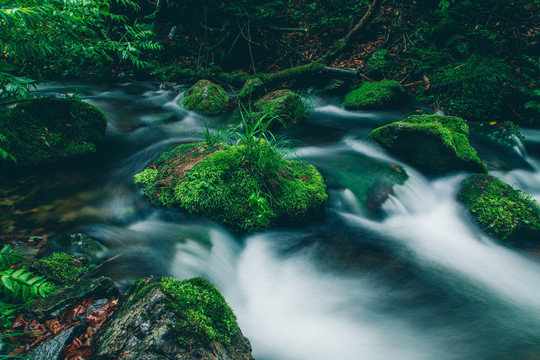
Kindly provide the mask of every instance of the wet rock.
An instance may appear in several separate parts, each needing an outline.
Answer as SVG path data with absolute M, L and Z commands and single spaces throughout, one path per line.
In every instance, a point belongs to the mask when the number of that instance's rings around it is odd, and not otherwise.
M 107 124 L 105 116 L 99 109 L 87 103 L 75 100 L 57 99 L 35 99 L 18 104 L 15 108 L 0 114 L 0 133 L 6 137 L 7 141 L 1 146 L 16 158 L 18 166 L 35 165 L 55 163 L 68 158 L 96 152 L 96 144 L 103 139 Z
M 79 325 L 79 327 L 75 326 L 70 328 L 63 332 L 46 342 L 27 353 L 25 357 L 29 359 L 40 360 L 55 360 L 60 357 L 60 353 L 64 347 L 70 343 L 75 337 L 77 333 L 82 329 Z
M 533 241 L 537 247 L 540 236 L 540 205 L 526 193 L 515 189 L 504 182 L 492 176 L 481 174 L 472 174 L 461 183 L 457 197 L 465 206 L 475 220 L 486 233 L 499 239 L 523 244 L 524 241 Z
M 51 316 L 56 316 L 61 314 L 67 309 L 74 305 L 82 299 L 92 297 L 96 299 L 118 297 L 119 291 L 111 279 L 103 276 L 98 278 L 84 279 L 68 284 L 58 292 L 44 299 L 35 301 L 28 310 L 32 314 L 40 321 Z
M 186 109 L 207 114 L 217 114 L 222 112 L 226 109 L 229 99 L 225 91 L 222 87 L 207 80 L 200 80 L 189 89 L 185 94 L 183 105 Z
M 408 180 L 408 175 L 405 170 L 401 166 L 388 162 L 360 155 L 357 153 L 345 151 L 326 154 L 321 157 L 313 156 L 307 156 L 308 161 L 316 166 L 320 170 L 324 177 L 327 184 L 330 188 L 345 189 L 349 189 L 354 195 L 361 209 L 371 215 L 380 215 L 381 205 L 387 200 L 390 195 L 394 195 L 394 186 L 398 185 L 402 185 Z
M 490 170 L 499 170 L 506 171 L 516 169 L 533 170 L 533 167 L 527 162 L 525 146 L 522 142 L 523 138 L 517 126 L 509 122 L 488 122 L 484 123 L 469 123 L 471 144 L 473 144 L 481 160 L 487 165 Z
M 488 168 L 479 158 L 475 149 L 470 146 L 468 139 L 468 125 L 460 118 L 451 116 L 433 115 L 413 115 L 402 121 L 395 122 L 378 128 L 372 131 L 368 137 L 379 144 L 393 155 L 411 165 L 427 175 L 432 176 L 442 175 L 450 172 L 463 171 L 486 173 Z
M 102 332 L 98 334 L 93 343 L 96 359 L 103 360 L 121 358 L 127 360 L 150 359 L 154 360 L 177 359 L 252 360 L 251 347 L 248 341 L 238 329 L 227 341 L 219 341 L 206 338 L 199 328 L 195 329 L 190 326 L 186 327 L 185 323 L 190 321 L 181 310 L 182 303 L 189 300 L 182 300 L 182 292 L 179 293 L 180 298 L 176 298 L 166 291 L 167 287 L 163 287 L 163 281 L 175 283 L 180 285 L 190 281 L 190 289 L 198 289 L 200 278 L 196 278 L 179 282 L 166 277 L 166 280 L 150 277 L 133 285 L 118 311 Z M 216 327 L 220 320 L 215 315 L 205 326 Z M 205 319 L 197 316 L 196 309 L 191 308 L 192 303 L 187 307 L 194 318 Z M 199 298 L 198 302 L 204 302 L 203 298 Z M 205 306 L 214 306 L 209 303 Z
M 260 99 L 255 104 L 255 109 L 258 113 L 258 116 L 264 116 L 268 120 L 277 117 L 285 124 L 295 124 L 301 122 L 306 118 L 307 108 L 299 95 L 290 90 L 278 90 L 267 94 Z M 273 121 L 272 125 L 277 126 L 279 122 L 277 121 Z
M 83 254 L 91 256 L 96 256 L 100 251 L 105 250 L 104 246 L 96 240 L 83 233 L 77 233 L 75 234 L 65 234 L 55 237 L 52 241 L 52 245 L 56 248 L 69 251 L 71 253 L 79 254 Z
M 375 110 L 390 109 L 398 107 L 404 104 L 407 99 L 407 94 L 397 81 L 381 81 L 383 82 L 363 83 L 357 88 L 346 94 L 344 98 L 344 104 L 346 108 L 356 110 Z

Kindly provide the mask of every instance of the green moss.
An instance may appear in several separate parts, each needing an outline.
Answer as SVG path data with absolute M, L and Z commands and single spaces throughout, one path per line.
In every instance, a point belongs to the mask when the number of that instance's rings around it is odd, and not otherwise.
M 153 288 L 158 285 L 155 283 L 145 284 L 145 283 L 144 279 L 140 279 L 131 285 L 126 294 L 126 297 L 131 297 L 128 304 L 129 305 L 133 304 L 143 297 Z
M 95 152 L 97 148 L 95 144 L 103 139 L 107 123 L 105 116 L 99 109 L 87 103 L 75 100 L 49 99 L 39 99 L 23 102 L 13 109 L 0 114 L 0 134 L 6 135 L 7 143 L 2 145 L 5 150 L 15 156 L 19 165 L 31 165 L 57 162 L 65 158 Z
M 288 90 L 277 90 L 264 96 L 255 103 L 255 107 L 259 114 L 269 118 L 278 117 L 285 123 L 298 123 L 304 120 L 307 115 L 307 107 L 300 96 L 292 91 Z
M 209 114 L 215 114 L 224 111 L 228 103 L 229 99 L 225 91 L 222 87 L 207 80 L 200 80 L 187 91 L 183 100 L 183 104 L 186 109 Z
M 156 182 L 155 181 L 155 180 L 158 174 L 158 173 L 157 169 L 153 168 L 148 168 L 135 175 L 134 180 L 135 183 L 140 186 L 149 186 Z
M 159 285 L 163 292 L 167 294 L 171 301 L 170 305 L 178 317 L 179 321 L 176 330 L 180 345 L 191 346 L 195 344 L 207 344 L 213 341 L 217 341 L 225 345 L 229 345 L 232 337 L 239 329 L 234 313 L 228 305 L 219 290 L 207 280 L 201 277 L 197 277 L 181 281 L 168 277 L 160 279 Z
M 405 92 L 401 86 L 397 81 L 381 81 L 383 82 L 363 83 L 356 89 L 345 95 L 344 100 L 345 107 L 351 109 L 362 109 L 366 110 L 375 109 L 384 109 L 397 107 L 403 104 L 407 97 Z
M 381 49 L 373 54 L 368 60 L 366 65 L 366 69 L 370 72 L 383 75 L 389 73 L 393 70 L 394 66 L 393 61 L 394 63 L 394 57 L 389 51 L 385 49 Z
M 474 218 L 487 233 L 502 240 L 516 240 L 529 239 L 536 240 L 540 239 L 540 208 L 537 202 L 524 192 L 514 189 L 503 181 L 491 176 L 479 174 L 473 174 L 466 178 L 461 185 L 457 197 L 463 202 Z
M 323 179 L 315 168 L 305 163 L 294 161 L 282 160 L 283 176 L 278 176 L 274 170 L 261 171 L 257 163 L 263 160 L 251 156 L 244 146 L 225 146 L 221 145 L 207 146 L 201 143 L 187 145 L 182 145 L 159 156 L 151 167 L 158 170 L 157 176 L 146 176 L 148 169 L 136 175 L 136 184 L 141 188 L 141 192 L 155 204 L 167 207 L 179 207 L 191 213 L 211 218 L 239 232 L 253 232 L 267 229 L 274 224 L 286 220 L 300 222 L 317 219 L 323 216 L 327 196 Z M 269 224 L 263 224 L 258 220 L 261 213 L 247 202 L 252 193 L 262 191 L 264 186 L 273 186 L 275 199 L 267 198 L 276 216 Z M 269 155 L 262 149 L 260 153 L 269 156 L 273 153 L 268 145 Z M 187 164 L 191 166 L 188 171 L 178 170 Z M 196 165 L 194 159 L 200 160 Z
M 468 127 L 464 120 L 458 117 L 435 115 L 413 115 L 402 121 L 395 122 L 375 129 L 368 137 L 384 147 L 400 158 L 428 173 L 438 174 L 450 171 L 463 170 L 487 173 L 487 167 L 479 158 L 475 149 L 470 146 L 468 139 Z
M 84 266 L 73 256 L 69 254 L 56 252 L 45 258 L 37 260 L 33 263 L 33 267 L 45 275 L 49 279 L 61 282 L 65 282 L 77 280 L 81 276 L 88 272 L 93 266 Z
M 314 166 L 298 161 L 288 161 L 287 168 L 290 174 L 290 181 L 280 176 L 279 181 L 279 187 L 280 191 L 278 194 L 275 208 L 275 212 L 280 216 L 283 222 L 290 222 L 292 218 L 294 222 L 306 223 L 314 219 L 320 218 L 325 206 L 327 198 L 326 187 L 322 176 Z

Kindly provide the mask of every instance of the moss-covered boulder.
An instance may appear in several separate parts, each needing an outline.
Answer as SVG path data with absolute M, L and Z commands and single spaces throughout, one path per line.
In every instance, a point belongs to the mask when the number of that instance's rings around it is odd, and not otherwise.
M 344 98 L 344 106 L 349 109 L 358 110 L 375 110 L 396 108 L 404 104 L 407 99 L 407 94 L 397 81 L 381 81 L 383 82 L 363 83 L 360 86 L 346 94 Z
M 199 277 L 181 281 L 171 278 L 161 278 L 149 277 L 132 285 L 118 310 L 103 332 L 99 333 L 93 343 L 97 359 L 173 359 L 195 359 L 252 360 L 250 343 L 240 331 L 234 314 L 217 288 L 203 278 Z
M 207 114 L 217 114 L 222 112 L 226 109 L 229 99 L 225 91 L 222 87 L 207 80 L 200 80 L 191 87 L 185 94 L 183 101 L 183 105 L 186 109 Z
M 194 214 L 211 218 L 239 232 L 253 232 L 267 229 L 275 224 L 290 223 L 305 223 L 319 219 L 324 216 L 327 196 L 325 184 L 319 172 L 312 166 L 303 162 L 291 160 L 282 160 L 280 171 L 267 174 L 259 171 L 260 167 L 247 157 L 245 145 L 231 146 L 197 143 L 181 145 L 170 151 L 162 154 L 145 170 L 135 175 L 135 182 L 144 196 L 157 206 L 174 207 L 182 208 Z M 265 186 L 270 188 L 271 196 L 263 196 Z M 271 152 L 271 149 L 264 148 L 260 150 Z
M 458 199 L 465 205 L 481 228 L 490 235 L 502 240 L 516 241 L 525 240 L 540 240 L 540 205 L 526 193 L 515 189 L 504 182 L 492 176 L 481 174 L 472 174 L 461 183 L 458 193 Z
M 368 137 L 383 147 L 395 156 L 413 166 L 427 175 L 440 175 L 461 170 L 472 172 L 487 173 L 487 167 L 479 158 L 475 149 L 470 146 L 468 139 L 468 127 L 464 120 L 457 117 L 437 115 L 412 115 L 405 120 L 392 123 L 373 130 Z
M 250 99 L 254 99 L 260 96 L 265 93 L 264 85 L 261 79 L 257 78 L 249 79 L 245 82 L 238 95 L 239 100 Z
M 260 99 L 255 104 L 255 109 L 259 114 L 259 116 L 264 116 L 269 119 L 277 117 L 285 124 L 295 124 L 304 120 L 307 115 L 307 107 L 300 96 L 293 91 L 285 89 L 286 90 L 278 90 L 267 94 Z
M 75 100 L 59 99 L 37 99 L 23 102 L 7 112 L 0 113 L 0 133 L 6 137 L 7 142 L 2 144 L 2 148 L 15 157 L 19 166 L 45 164 L 58 162 L 66 158 L 92 153 L 96 151 L 96 144 L 103 139 L 107 125 L 107 121 L 103 113 L 97 108 L 87 103 Z

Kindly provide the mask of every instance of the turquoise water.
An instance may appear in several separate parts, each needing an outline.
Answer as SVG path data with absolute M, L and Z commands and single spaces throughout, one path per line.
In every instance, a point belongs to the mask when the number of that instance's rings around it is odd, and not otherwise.
M 150 274 L 174 276 L 181 279 L 197 275 L 205 276 L 220 288 L 235 312 L 245 336 L 251 341 L 255 358 L 264 360 L 449 359 L 540 359 L 540 262 L 533 252 L 507 247 L 482 234 L 455 197 L 456 188 L 466 173 L 436 179 L 428 179 L 364 139 L 376 127 L 402 118 L 413 109 L 391 112 L 345 111 L 335 97 L 311 95 L 307 97 L 312 111 L 308 122 L 280 133 L 296 140 L 297 146 L 291 157 L 299 157 L 318 166 L 329 183 L 328 213 L 324 221 L 297 228 L 282 228 L 242 237 L 211 221 L 174 210 L 153 208 L 140 197 L 131 182 L 134 174 L 144 169 L 159 152 L 178 144 L 199 140 L 207 120 L 213 129 L 235 126 L 234 120 L 226 117 L 206 117 L 183 109 L 178 103 L 187 87 L 181 87 L 179 96 L 154 84 L 68 85 L 52 83 L 41 87 L 40 91 L 78 92 L 85 100 L 103 109 L 110 121 L 105 143 L 96 157 L 75 162 L 61 168 L 52 168 L 33 176 L 21 176 L 19 183 L 5 183 L 3 189 L 1 226 L 4 234 L 20 234 L 39 228 L 48 233 L 83 232 L 96 238 L 105 248 L 92 260 L 104 263 L 100 270 L 125 288 L 137 278 Z M 514 138 L 503 142 L 476 129 L 473 137 L 483 158 L 495 169 L 492 174 L 540 199 L 540 136 L 533 130 L 525 130 L 525 144 Z M 365 206 L 363 189 L 370 176 L 382 182 L 381 163 L 394 169 L 401 167 L 410 175 L 405 185 L 398 185 L 376 214 Z

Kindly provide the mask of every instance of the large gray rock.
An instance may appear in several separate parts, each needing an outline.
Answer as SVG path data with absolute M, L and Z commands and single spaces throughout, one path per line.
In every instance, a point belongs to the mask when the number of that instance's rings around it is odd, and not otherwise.
M 230 344 L 226 345 L 215 340 L 207 342 L 191 342 L 187 345 L 181 345 L 177 338 L 184 336 L 180 322 L 186 321 L 178 316 L 178 312 L 171 303 L 171 298 L 158 284 L 158 278 L 150 277 L 134 286 L 122 303 L 121 307 L 107 326 L 94 340 L 95 358 L 101 360 L 122 358 L 124 360 L 204 359 L 209 360 L 252 360 L 251 347 L 248 341 L 239 330 L 230 338 Z

